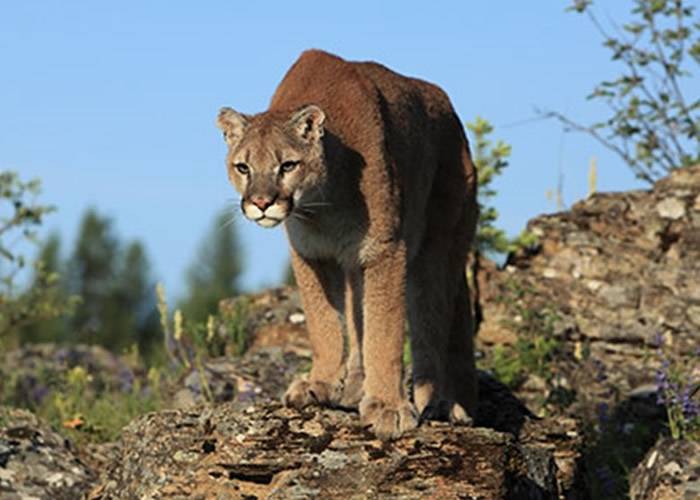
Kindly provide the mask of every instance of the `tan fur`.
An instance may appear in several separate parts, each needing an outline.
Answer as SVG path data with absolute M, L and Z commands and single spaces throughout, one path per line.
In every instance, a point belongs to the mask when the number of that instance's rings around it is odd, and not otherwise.
M 250 117 L 225 107 L 217 119 L 229 146 L 227 161 L 230 181 L 242 195 L 243 214 L 268 228 L 284 220 L 295 274 L 302 296 L 313 352 L 312 373 L 293 382 L 285 396 L 285 403 L 298 407 L 313 404 L 359 407 L 361 417 L 381 438 L 394 437 L 417 424 L 415 408 L 426 417 L 466 422 L 474 415 L 477 397 L 472 338 L 473 328 L 464 269 L 477 218 L 476 179 L 463 129 L 445 93 L 435 85 L 416 79 L 404 77 L 376 63 L 349 62 L 327 53 L 314 50 L 303 53 L 278 86 L 268 111 Z M 402 383 L 402 358 L 405 321 L 410 324 L 415 406 L 409 402 Z

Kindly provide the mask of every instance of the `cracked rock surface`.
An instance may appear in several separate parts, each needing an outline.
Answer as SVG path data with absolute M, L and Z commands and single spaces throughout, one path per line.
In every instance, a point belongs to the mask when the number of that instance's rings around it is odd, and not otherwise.
M 503 270 L 485 266 L 479 280 L 484 321 L 479 332 L 479 341 L 485 346 L 516 342 L 523 322 L 522 311 L 548 311 L 552 320 L 550 332 L 561 344 L 557 370 L 567 388 L 586 388 L 592 399 L 601 400 L 603 378 L 620 395 L 640 394 L 653 387 L 655 371 L 661 363 L 654 353 L 658 339 L 663 341 L 667 357 L 693 357 L 700 344 L 700 169 L 699 165 L 676 170 L 656 183 L 652 189 L 614 193 L 597 193 L 573 205 L 569 211 L 535 217 L 528 224 L 528 230 L 539 238 L 538 245 L 510 256 Z M 695 363 L 689 374 L 700 379 L 700 367 Z
M 527 420 L 519 437 L 487 428 L 450 427 L 446 424 L 432 424 L 415 430 L 392 442 L 378 441 L 360 424 L 357 415 L 343 411 L 310 409 L 300 412 L 282 407 L 278 402 L 263 401 L 241 410 L 230 404 L 162 412 L 145 416 L 133 422 L 124 430 L 118 459 L 89 497 L 93 499 L 129 498 L 335 498 L 346 496 L 352 498 L 557 498 L 560 486 L 557 463 L 575 457 L 579 441 L 575 425 L 565 422 Z
M 97 474 L 82 462 L 67 440 L 42 423 L 32 414 L 23 410 L 0 407 L 0 497 L 4 500 L 25 500 L 51 498 L 58 499 L 76 499 L 81 497 L 95 481 Z

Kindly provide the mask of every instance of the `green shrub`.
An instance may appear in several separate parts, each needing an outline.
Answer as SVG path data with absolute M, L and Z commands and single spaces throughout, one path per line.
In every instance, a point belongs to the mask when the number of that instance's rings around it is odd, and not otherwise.
M 0 173 L 0 341 L 8 341 L 11 336 L 16 339 L 19 329 L 27 324 L 68 314 L 74 308 L 77 298 L 64 295 L 58 285 L 59 275 L 47 269 L 43 261 L 34 263 L 33 276 L 29 286 L 23 287 L 18 284 L 19 278 L 28 266 L 25 254 L 31 244 L 37 244 L 37 231 L 41 226 L 46 215 L 54 211 L 54 207 L 39 204 L 36 200 L 42 190 L 38 180 L 22 181 L 15 172 L 4 171 Z

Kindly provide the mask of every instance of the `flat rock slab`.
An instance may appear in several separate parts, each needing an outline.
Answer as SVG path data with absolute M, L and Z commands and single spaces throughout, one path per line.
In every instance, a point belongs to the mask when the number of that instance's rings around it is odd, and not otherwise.
M 552 422 L 531 421 L 533 428 L 523 434 L 529 436 L 519 443 L 512 435 L 485 428 L 453 427 L 447 424 L 428 424 L 393 442 L 381 442 L 360 425 L 357 414 L 336 410 L 309 409 L 301 412 L 283 407 L 277 402 L 266 402 L 241 410 L 230 404 L 149 414 L 131 423 L 124 431 L 120 448 L 122 454 L 88 498 L 94 499 L 151 498 L 229 499 L 240 498 L 472 498 L 489 499 L 512 498 L 557 498 L 560 492 L 557 461 L 577 439 Z M 550 437 L 549 442 L 541 441 L 545 435 Z

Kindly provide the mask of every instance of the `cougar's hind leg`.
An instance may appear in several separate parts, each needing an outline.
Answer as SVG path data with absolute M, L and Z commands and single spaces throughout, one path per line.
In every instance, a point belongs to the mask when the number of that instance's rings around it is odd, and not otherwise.
M 461 423 L 470 423 L 475 418 L 477 405 L 478 390 L 474 354 L 473 332 L 474 327 L 466 278 L 463 274 L 459 282 L 454 303 L 454 311 L 449 333 L 447 369 L 448 375 L 448 387 L 449 399 L 454 403 L 450 411 L 449 417 L 451 421 Z
M 446 419 L 445 410 L 447 375 L 449 331 L 453 307 L 447 266 L 450 232 L 429 226 L 427 230 L 429 235 L 409 267 L 407 293 L 407 315 L 409 323 L 414 403 L 422 418 L 437 419 Z

